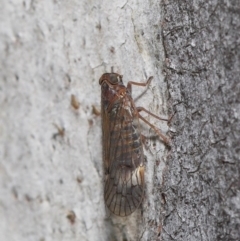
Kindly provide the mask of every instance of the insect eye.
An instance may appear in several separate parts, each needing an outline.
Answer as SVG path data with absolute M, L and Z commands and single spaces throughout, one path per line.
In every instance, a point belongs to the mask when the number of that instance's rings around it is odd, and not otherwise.
M 117 84 L 118 83 L 118 79 L 116 75 L 112 75 L 111 74 L 110 79 L 111 84 Z
M 110 76 L 110 80 L 111 84 L 115 84 L 122 83 L 122 76 L 115 74 L 111 74 Z

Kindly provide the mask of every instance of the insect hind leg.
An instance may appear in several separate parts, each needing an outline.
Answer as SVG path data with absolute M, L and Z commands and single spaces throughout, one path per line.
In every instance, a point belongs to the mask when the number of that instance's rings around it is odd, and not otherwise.
M 155 126 L 152 124 L 147 120 L 139 113 L 138 114 L 139 118 L 142 120 L 152 128 L 153 128 L 153 129 L 160 137 L 167 146 L 171 145 L 170 144 L 170 142 L 169 138 L 162 134 L 160 130 Z M 150 112 L 149 113 L 150 114 L 158 119 L 162 120 L 164 119 L 159 118 L 161 117 L 156 116 Z M 139 107 L 137 108 L 141 108 L 143 107 Z M 146 112 L 148 113 L 148 111 Z M 168 121 L 167 119 L 166 121 Z

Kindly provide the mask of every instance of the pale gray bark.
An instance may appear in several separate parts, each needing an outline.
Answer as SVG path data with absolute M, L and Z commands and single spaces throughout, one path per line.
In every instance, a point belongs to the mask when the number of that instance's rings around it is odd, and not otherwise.
M 240 114 L 239 98 L 239 57 L 240 7 L 238 1 L 197 1 L 193 2 L 185 1 L 101 1 L 18 1 L 0 1 L 0 198 L 0 240 L 16 241 L 85 240 L 95 241 L 104 240 L 238 240 L 240 227 L 239 152 L 239 122 Z M 146 194 L 142 207 L 128 218 L 112 217 L 105 208 L 103 200 L 101 146 L 101 119 L 92 109 L 94 105 L 100 111 L 100 88 L 98 80 L 102 73 L 110 71 L 111 66 L 115 66 L 115 71 L 124 75 L 125 84 L 130 80 L 142 82 L 153 74 L 154 78 L 146 93 L 135 103 L 160 116 L 170 116 L 175 112 L 168 132 L 172 139 L 171 150 L 165 146 L 148 126 L 143 125 L 143 134 L 150 137 L 146 147 Z M 167 125 L 145 115 L 148 120 L 166 133 Z M 71 103 L 72 94 L 81 105 L 75 110 Z M 134 87 L 132 96 L 137 97 L 145 89 Z
M 152 44 L 152 36 L 157 36 L 151 25 L 158 26 L 160 22 L 160 6 L 143 1 L 79 1 L 75 0 L 65 1 L 15 1 L 1 1 L 0 16 L 0 101 L 1 105 L 0 120 L 0 239 L 10 241 L 47 240 L 121 240 L 125 238 L 135 241 L 141 234 L 136 219 L 143 220 L 140 210 L 129 218 L 115 219 L 111 221 L 107 217 L 103 200 L 101 146 L 101 121 L 99 116 L 93 113 L 92 106 L 100 110 L 100 88 L 98 81 L 102 74 L 109 71 L 113 65 L 116 72 L 124 75 L 125 84 L 130 80 L 142 82 L 152 75 L 154 79 L 146 94 L 137 103 L 156 113 L 166 115 L 166 102 L 164 98 L 166 84 L 158 88 L 157 83 L 163 82 L 162 69 L 156 64 L 154 56 L 157 52 L 161 52 L 162 45 L 158 41 L 158 47 Z M 146 175 L 146 181 L 151 189 L 152 182 L 151 175 L 154 165 L 154 155 L 147 153 L 150 175 Z M 72 94 L 80 103 L 79 109 L 74 109 L 70 102 Z M 145 88 L 133 88 L 135 98 Z M 159 143 L 158 151 L 164 150 L 164 145 Z M 159 127 L 157 120 L 151 120 Z M 146 136 L 150 128 L 145 128 Z M 166 122 L 162 128 L 166 130 Z

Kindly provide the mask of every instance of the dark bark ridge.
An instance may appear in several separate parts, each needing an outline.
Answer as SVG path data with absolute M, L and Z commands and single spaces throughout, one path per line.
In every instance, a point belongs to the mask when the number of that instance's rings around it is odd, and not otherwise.
M 171 124 L 175 131 L 172 135 L 172 148 L 167 163 L 168 167 L 164 176 L 164 185 L 161 190 L 165 198 L 163 223 L 161 236 L 161 240 L 240 240 L 240 182 L 239 178 L 240 168 L 239 162 L 240 154 L 240 83 L 239 79 L 240 73 L 240 4 L 239 0 L 227 1 L 175 1 L 162 1 L 163 13 L 162 34 L 166 60 L 164 69 L 169 91 L 169 106 L 175 114 Z

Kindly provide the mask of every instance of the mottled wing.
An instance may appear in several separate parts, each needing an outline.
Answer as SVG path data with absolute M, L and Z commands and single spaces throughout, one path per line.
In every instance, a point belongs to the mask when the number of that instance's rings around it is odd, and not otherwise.
M 104 151 L 105 175 L 105 185 L 104 194 L 105 202 L 111 212 L 119 216 L 126 216 L 132 213 L 140 204 L 142 200 L 144 192 L 143 184 L 144 180 L 144 165 L 143 167 L 144 158 L 141 140 L 139 130 L 139 121 L 134 107 L 127 95 L 122 100 L 115 104 L 109 113 L 104 113 L 106 125 L 103 124 Z

